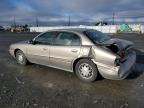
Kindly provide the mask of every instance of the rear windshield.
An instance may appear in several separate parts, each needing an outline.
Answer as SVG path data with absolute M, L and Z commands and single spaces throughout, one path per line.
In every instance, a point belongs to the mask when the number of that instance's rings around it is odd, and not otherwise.
M 110 37 L 105 34 L 98 31 L 92 30 L 88 30 L 90 31 L 85 31 L 84 33 L 88 38 L 94 42 L 101 42 L 99 43 L 106 41 L 110 39 Z

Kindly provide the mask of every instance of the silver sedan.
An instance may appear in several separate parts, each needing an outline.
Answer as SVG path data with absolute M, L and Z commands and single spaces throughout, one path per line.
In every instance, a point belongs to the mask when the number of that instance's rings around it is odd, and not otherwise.
M 91 82 L 95 80 L 100 75 L 108 79 L 113 79 L 118 80 L 126 78 L 132 70 L 135 64 L 136 59 L 136 55 L 133 49 L 133 44 L 132 42 L 120 39 L 112 38 L 98 31 L 89 29 L 66 29 L 62 30 L 52 30 L 42 33 L 31 40 L 17 43 L 10 45 L 9 53 L 17 60 L 18 64 L 23 65 L 23 66 L 28 64 L 29 62 L 38 64 L 52 67 L 64 70 L 71 72 L 75 72 L 78 77 L 82 80 L 87 82 Z

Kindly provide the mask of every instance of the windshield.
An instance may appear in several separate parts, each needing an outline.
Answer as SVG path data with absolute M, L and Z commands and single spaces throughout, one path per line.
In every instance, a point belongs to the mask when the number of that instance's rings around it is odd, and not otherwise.
M 84 33 L 88 38 L 94 42 L 102 42 L 106 41 L 110 39 L 110 37 L 98 31 L 92 30 L 88 31 L 85 31 Z

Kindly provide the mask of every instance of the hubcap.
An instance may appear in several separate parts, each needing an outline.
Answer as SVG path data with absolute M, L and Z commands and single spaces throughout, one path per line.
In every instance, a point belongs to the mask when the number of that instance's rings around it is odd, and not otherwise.
M 88 63 L 84 63 L 80 65 L 79 68 L 79 72 L 82 77 L 87 79 L 91 78 L 93 74 L 93 70 L 91 66 L 92 65 L 86 64 Z

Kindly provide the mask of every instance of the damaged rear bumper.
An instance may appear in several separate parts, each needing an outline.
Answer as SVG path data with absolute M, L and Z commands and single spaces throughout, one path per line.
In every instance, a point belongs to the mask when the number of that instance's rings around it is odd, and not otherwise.
M 120 80 L 125 79 L 132 71 L 135 66 L 136 58 L 136 54 L 134 51 L 130 53 L 127 57 L 126 61 L 121 64 L 119 65 L 121 66 L 118 66 L 114 67 L 116 66 L 111 66 L 103 64 L 96 62 L 94 60 L 92 61 L 96 64 L 99 71 L 102 76 L 107 79 Z

